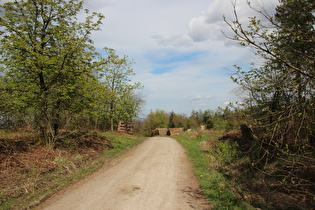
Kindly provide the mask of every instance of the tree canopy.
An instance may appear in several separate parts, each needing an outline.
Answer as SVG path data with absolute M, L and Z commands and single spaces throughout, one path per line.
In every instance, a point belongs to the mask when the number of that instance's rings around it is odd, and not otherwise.
M 107 93 L 107 101 L 106 103 L 108 116 L 111 122 L 111 129 L 113 132 L 114 126 L 114 120 L 120 120 L 129 121 L 134 118 L 138 114 L 141 109 L 141 105 L 143 101 L 137 94 L 136 90 L 143 88 L 140 83 L 131 83 L 130 77 L 134 75 L 132 67 L 133 61 L 128 60 L 127 55 L 121 58 L 116 54 L 114 49 L 104 48 L 107 55 L 105 58 L 101 58 L 98 64 L 99 71 L 101 83 L 105 88 Z
M 88 115 L 97 126 L 100 117 L 106 118 L 106 113 L 116 113 L 117 119 L 132 119 L 138 114 L 140 97 L 136 97 L 135 90 L 141 86 L 137 83 L 133 85 L 127 80 L 127 76 L 132 74 L 131 67 L 132 63 L 127 61 L 126 56 L 122 59 L 117 58 L 113 50 L 109 50 L 110 56 L 104 59 L 96 53 L 91 36 L 92 32 L 99 30 L 104 17 L 101 13 L 91 12 L 83 8 L 83 1 L 75 0 L 18 0 L 0 5 L 0 10 L 3 15 L 0 18 L 0 89 L 1 93 L 0 100 L 1 121 L 11 118 L 16 120 L 19 114 L 25 116 L 19 119 L 24 121 L 27 116 L 34 121 L 33 125 L 39 129 L 43 140 L 49 141 L 56 135 L 61 125 L 66 126 L 67 122 L 75 117 Z M 110 75 L 118 77 L 118 73 L 122 68 L 127 70 L 124 75 L 120 72 L 121 83 L 114 82 L 119 85 L 114 87 L 107 81 Z M 102 102 L 111 99 L 113 107 L 109 110 L 102 109 Z M 105 75 L 101 77 L 99 63 L 106 60 L 106 68 L 101 71 Z M 84 12 L 86 19 L 82 22 L 78 21 L 78 15 L 82 16 Z M 99 108 L 98 113 L 91 110 Z M 99 115 L 100 111 L 105 113 Z

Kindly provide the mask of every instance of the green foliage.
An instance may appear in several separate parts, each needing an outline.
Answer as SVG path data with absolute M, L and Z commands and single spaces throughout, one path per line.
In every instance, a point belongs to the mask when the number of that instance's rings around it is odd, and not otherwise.
M 134 136 L 117 134 L 113 133 L 109 133 L 105 132 L 107 133 L 102 133 L 102 136 L 110 140 L 111 143 L 110 143 L 113 148 L 102 155 L 109 157 L 114 157 L 123 152 L 127 149 L 132 147 L 138 144 L 144 140 L 144 137 L 138 137 Z
M 54 142 L 60 129 L 106 130 L 110 126 L 113 131 L 114 124 L 122 120 L 130 122 L 136 118 L 141 110 L 142 98 L 136 91 L 143 87 L 138 83 L 131 83 L 129 77 L 134 75 L 132 68 L 133 62 L 128 60 L 126 56 L 119 58 L 113 49 L 104 48 L 106 54 L 105 58 L 96 53 L 91 38 L 91 33 L 100 29 L 104 15 L 94 12 L 90 13 L 86 8 L 82 14 L 83 6 L 83 1 L 77 0 L 44 1 L 40 0 L 18 0 L 1 4 L 0 30 L 0 54 L 1 58 L 0 69 L 0 127 L 28 127 L 39 130 L 42 138 L 45 142 L 50 144 Z M 77 18 L 78 14 L 85 15 L 85 21 L 79 22 Z
M 184 130 L 190 128 L 190 121 L 185 114 L 177 114 L 173 111 L 169 113 L 165 112 L 167 111 L 157 109 L 154 113 L 151 109 L 151 111 L 146 117 L 141 124 L 142 124 L 143 130 L 143 134 L 147 136 L 151 136 L 151 131 L 156 129 L 159 128 L 184 128 Z
M 8 113 L 24 111 L 28 107 L 32 107 L 35 113 L 35 117 L 43 138 L 48 141 L 46 130 L 51 127 L 56 127 L 58 124 L 55 119 L 60 115 L 60 109 L 70 111 L 74 109 L 72 105 L 79 105 L 72 100 L 77 100 L 78 96 L 82 96 L 81 92 L 86 84 L 94 80 L 84 79 L 91 76 L 91 69 L 89 65 L 94 55 L 94 49 L 91 43 L 90 35 L 92 31 L 98 30 L 104 15 L 97 13 L 87 14 L 85 22 L 77 22 L 76 17 L 83 8 L 83 2 L 77 0 L 71 1 L 39 1 L 41 0 L 27 1 L 21 0 L 17 1 L 4 3 L 0 8 L 5 14 L 0 17 L 1 35 L 1 65 L 4 74 L 1 80 L 1 95 L 0 100 L 3 104 L 1 110 Z M 81 103 L 85 100 L 79 100 Z M 52 121 L 54 125 L 49 122 Z
M 114 121 L 119 121 L 121 120 L 129 122 L 133 120 L 138 115 L 141 110 L 141 105 L 143 102 L 142 98 L 138 95 L 136 93 L 137 90 L 142 89 L 141 83 L 131 83 L 130 77 L 135 75 L 132 68 L 133 61 L 128 60 L 127 56 L 120 58 L 116 55 L 115 50 L 108 48 L 104 48 L 107 55 L 107 58 L 102 58 L 96 63 L 98 70 L 98 72 L 103 90 L 106 95 L 100 105 L 101 107 L 96 108 L 103 110 L 103 113 L 106 113 L 111 123 L 111 129 L 113 132 L 114 126 Z
M 187 129 L 187 118 L 185 114 L 175 114 L 175 113 L 173 110 L 169 115 L 169 119 L 168 128 L 182 128 Z
M 251 96 L 247 101 L 247 105 L 253 119 L 252 125 L 255 136 L 250 156 L 254 166 L 279 180 L 304 180 L 297 184 L 285 185 L 284 190 L 314 195 L 312 176 L 307 172 L 311 166 L 310 162 L 314 160 L 314 141 L 315 118 L 314 105 L 315 99 L 314 95 L 315 83 L 315 53 L 314 49 L 315 41 L 315 2 L 310 0 L 284 0 L 276 8 L 275 16 L 270 16 L 262 10 L 250 7 L 262 16 L 261 21 L 254 17 L 250 18 L 248 28 L 244 28 L 235 11 L 235 20 L 230 23 L 225 20 L 236 36 L 230 38 L 237 41 L 242 45 L 250 46 L 254 49 L 256 54 L 261 56 L 264 64 L 254 66 L 247 71 L 236 66 L 236 76 L 231 79 L 239 85 Z M 276 164 L 276 169 L 269 166 Z
M 238 159 L 239 155 L 237 154 L 239 153 L 238 148 L 238 143 L 236 142 L 222 141 L 218 143 L 217 143 L 214 148 L 210 148 L 209 151 L 211 153 L 215 155 L 218 161 L 223 163 L 224 164 L 229 164 L 234 161 Z
M 168 128 L 175 128 L 175 124 L 174 119 L 175 113 L 172 111 L 170 114 L 168 126 Z
M 200 128 L 200 123 L 199 125 L 197 119 L 193 118 L 195 117 L 189 117 L 187 121 L 187 128 L 190 129 L 195 129 Z
M 204 110 L 203 118 L 203 122 L 205 125 L 207 129 L 211 129 L 214 128 L 214 123 L 212 118 L 213 116 L 213 112 L 209 111 L 211 110 L 206 110 L 205 112 Z
M 215 111 L 211 110 L 207 110 L 203 111 L 202 110 L 196 111 L 193 110 L 190 117 L 188 118 L 187 123 L 187 127 L 197 129 L 195 128 L 200 128 L 201 125 L 205 125 L 206 129 L 225 130 L 228 130 L 239 129 L 240 125 L 248 118 L 247 114 L 247 110 L 241 106 L 240 105 L 234 106 L 230 103 L 229 105 L 225 107 L 225 109 L 218 107 Z
M 238 192 L 224 175 L 224 174 L 220 172 L 211 166 L 216 164 L 213 154 L 219 161 L 222 160 L 228 162 L 234 160 L 236 157 L 236 151 L 234 145 L 228 145 L 228 142 L 222 143 L 215 149 L 208 153 L 202 152 L 201 146 L 203 142 L 215 140 L 221 135 L 219 133 L 215 135 L 210 137 L 206 134 L 199 135 L 197 138 L 193 138 L 188 134 L 184 134 L 180 136 L 174 136 L 184 147 L 188 152 L 188 154 L 192 161 L 194 166 L 194 171 L 195 175 L 199 178 L 199 182 L 202 189 L 204 193 L 208 198 L 212 204 L 214 204 L 216 209 L 255 209 L 240 198 Z
M 157 109 L 154 113 L 151 109 L 151 111 L 144 121 L 144 131 L 146 136 L 150 136 L 152 130 L 156 129 L 157 128 L 167 128 L 168 126 L 169 119 L 168 115 L 165 111 Z
M 246 121 L 249 117 L 247 115 L 247 110 L 239 106 L 234 106 L 230 105 L 223 109 L 219 107 L 216 111 L 209 110 L 201 111 L 203 110 L 196 111 L 192 111 L 190 116 L 188 117 L 184 114 L 177 114 L 173 111 L 169 114 L 162 110 L 157 110 L 154 112 L 151 111 L 150 113 L 143 122 L 144 131 L 145 135 L 150 135 L 151 131 L 157 128 L 184 128 L 185 130 L 190 129 L 200 129 L 203 124 L 206 129 L 223 130 L 227 130 L 239 129 L 241 124 Z

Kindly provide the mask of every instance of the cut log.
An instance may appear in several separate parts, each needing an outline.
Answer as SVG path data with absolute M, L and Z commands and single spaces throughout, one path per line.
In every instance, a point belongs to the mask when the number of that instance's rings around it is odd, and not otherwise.
M 156 129 L 151 131 L 151 135 L 152 137 L 155 136 L 159 135 L 162 136 L 166 136 L 168 131 L 168 129 L 166 128 L 158 128 Z
M 120 121 L 118 125 L 117 130 L 118 132 L 133 133 L 134 129 L 133 125 L 131 124 L 133 123 L 129 123 L 122 121 Z
M 169 130 L 168 128 L 167 135 L 173 136 L 180 135 L 184 133 L 184 128 L 170 128 Z

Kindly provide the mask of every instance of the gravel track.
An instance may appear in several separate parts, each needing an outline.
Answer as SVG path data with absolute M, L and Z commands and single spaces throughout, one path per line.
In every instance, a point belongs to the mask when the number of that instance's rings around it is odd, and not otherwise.
M 199 187 L 198 182 L 192 171 L 192 166 L 183 147 L 175 139 L 164 137 L 153 137 L 146 140 L 128 153 L 125 157 L 119 160 L 111 167 L 105 166 L 94 174 L 64 190 L 44 203 L 39 209 L 56 209 L 60 210 L 79 209 L 85 209 L 132 210 L 153 210 L 157 209 L 170 210 L 176 209 L 180 210 L 189 209 L 211 209 L 211 204 L 204 198 Z

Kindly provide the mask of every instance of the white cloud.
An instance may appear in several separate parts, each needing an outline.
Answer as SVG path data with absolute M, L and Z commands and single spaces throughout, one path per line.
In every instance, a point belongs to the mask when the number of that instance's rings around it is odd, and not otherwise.
M 229 31 L 223 20 L 223 14 L 229 20 L 233 20 L 233 10 L 231 0 L 179 0 L 139 0 L 135 1 L 125 0 L 88 0 L 86 4 L 91 10 L 95 9 L 105 15 L 104 25 L 101 32 L 94 33 L 93 37 L 96 47 L 101 48 L 106 46 L 114 48 L 118 54 L 127 54 L 129 58 L 135 60 L 134 70 L 136 74 L 133 80 L 141 82 L 144 86 L 143 92 L 146 102 L 145 113 L 158 108 L 170 111 L 180 112 L 189 114 L 192 109 L 214 109 L 219 106 L 225 106 L 226 101 L 237 101 L 236 97 L 229 92 L 237 86 L 230 79 L 229 72 L 225 69 L 232 69 L 233 64 L 244 66 L 251 62 L 250 52 L 224 37 L 221 31 Z M 248 22 L 248 16 L 254 14 L 246 4 L 246 0 L 238 0 L 237 9 L 241 21 Z M 252 2 L 260 2 L 261 7 L 266 7 L 269 12 L 276 0 L 252 0 Z M 153 73 L 160 69 L 166 70 L 159 74 Z
M 232 21 L 235 19 L 233 9 L 233 4 L 235 4 L 238 17 L 241 23 L 245 24 L 245 28 L 249 20 L 248 17 L 258 16 L 260 15 L 249 7 L 246 0 L 242 0 L 236 1 L 234 3 L 230 0 L 213 0 L 210 4 L 206 11 L 202 12 L 200 16 L 194 17 L 189 21 L 188 26 L 188 32 L 194 41 L 199 42 L 205 41 L 210 39 L 215 40 L 222 40 L 226 39 L 222 35 L 222 31 L 229 34 L 229 29 L 227 24 L 223 21 L 223 15 L 228 21 Z M 251 6 L 256 9 L 263 11 L 270 15 L 274 14 L 274 7 L 278 4 L 278 0 L 251 0 Z
M 8 2 L 13 2 L 13 0 L 2 0 L 1 2 L 0 0 L 0 5 L 1 5 Z
M 188 24 L 188 28 L 189 34 L 192 38 L 194 41 L 199 42 L 205 41 L 209 39 L 210 31 L 210 24 L 209 24 L 205 22 L 205 17 L 203 16 L 199 16 L 201 17 L 194 17 Z
M 85 1 L 84 2 L 85 6 L 90 9 L 94 11 L 98 11 L 104 8 L 105 7 L 114 5 L 114 2 L 111 0 L 87 0 Z
M 193 45 L 193 41 L 190 36 L 186 35 L 170 36 L 154 35 L 153 38 L 157 41 L 159 45 L 166 46 L 184 47 L 191 46 Z

